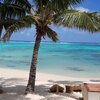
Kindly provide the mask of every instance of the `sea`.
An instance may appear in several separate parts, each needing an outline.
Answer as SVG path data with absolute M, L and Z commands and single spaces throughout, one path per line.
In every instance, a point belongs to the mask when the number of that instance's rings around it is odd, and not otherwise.
M 79 43 L 78 43 L 41 43 L 39 51 L 38 59 L 37 64 L 37 71 L 52 74 L 61 75 L 71 77 L 93 78 L 100 78 L 100 44 Z M 0 67 L 5 68 L 10 68 L 22 70 L 29 70 L 31 65 L 31 61 L 33 52 L 34 43 L 32 42 L 10 42 L 4 43 L 0 42 Z

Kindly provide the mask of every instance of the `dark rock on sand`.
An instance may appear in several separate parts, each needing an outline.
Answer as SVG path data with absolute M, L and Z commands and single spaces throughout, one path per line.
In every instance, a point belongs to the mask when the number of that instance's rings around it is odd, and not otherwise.
M 81 85 L 75 86 L 67 86 L 69 85 L 65 86 L 66 88 L 66 92 L 81 92 Z
M 60 92 L 64 92 L 64 88 L 56 84 L 54 85 L 50 88 L 50 92 L 57 92 L 55 93 Z

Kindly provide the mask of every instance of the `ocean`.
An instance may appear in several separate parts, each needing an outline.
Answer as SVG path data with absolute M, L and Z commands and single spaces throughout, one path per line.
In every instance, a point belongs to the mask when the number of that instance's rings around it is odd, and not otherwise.
M 91 77 L 96 78 L 100 78 L 100 45 L 98 44 L 85 44 L 77 43 L 79 44 L 71 43 L 41 43 L 39 53 L 37 64 L 37 71 L 42 72 L 53 74 L 66 76 L 73 77 L 82 77 L 86 78 Z M 9 42 L 5 43 L 0 43 L 0 67 L 6 68 L 10 68 L 24 70 L 29 70 L 30 68 L 34 43 L 28 42 Z

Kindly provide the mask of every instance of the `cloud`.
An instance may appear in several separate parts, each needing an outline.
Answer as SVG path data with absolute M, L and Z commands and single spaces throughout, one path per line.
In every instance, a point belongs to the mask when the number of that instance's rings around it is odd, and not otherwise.
M 90 10 L 86 8 L 82 7 L 78 7 L 74 9 L 84 12 L 90 12 Z

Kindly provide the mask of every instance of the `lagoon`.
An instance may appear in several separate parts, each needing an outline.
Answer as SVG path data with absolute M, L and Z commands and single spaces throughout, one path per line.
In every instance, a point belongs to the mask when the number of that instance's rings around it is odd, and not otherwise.
M 86 43 L 88 44 L 79 43 L 75 44 L 77 43 L 41 43 L 39 52 L 37 68 L 37 71 L 42 72 L 53 74 L 61 75 L 65 76 L 74 77 L 82 77 L 86 78 L 91 77 L 96 78 L 100 78 L 100 45 L 98 44 L 92 44 Z M 29 70 L 30 68 L 31 61 L 33 49 L 34 43 L 30 42 L 8 42 L 6 43 L 0 43 L 0 67 L 17 69 L 24 70 Z

